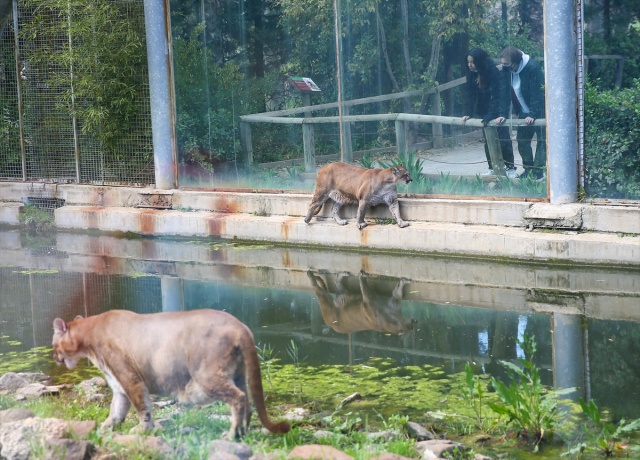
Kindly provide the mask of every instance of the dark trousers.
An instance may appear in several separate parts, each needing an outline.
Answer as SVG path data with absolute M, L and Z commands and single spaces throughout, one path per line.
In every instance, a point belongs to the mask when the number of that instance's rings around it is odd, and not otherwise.
M 523 161 L 524 175 L 532 173 L 537 177 L 541 177 L 546 170 L 546 145 L 544 127 L 526 125 L 517 127 L 517 139 L 518 151 Z M 536 139 L 535 158 L 532 147 L 532 141 L 535 134 Z
M 514 168 L 514 156 L 513 147 L 508 126 L 498 126 L 497 131 L 498 139 L 504 162 L 507 170 Z M 484 130 L 483 128 L 484 146 L 485 154 L 489 169 L 493 169 L 493 168 Z

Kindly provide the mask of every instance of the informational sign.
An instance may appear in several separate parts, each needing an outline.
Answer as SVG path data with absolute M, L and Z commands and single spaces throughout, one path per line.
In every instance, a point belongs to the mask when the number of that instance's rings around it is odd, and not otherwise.
M 315 84 L 311 78 L 294 76 L 289 78 L 294 84 L 296 88 L 300 91 L 304 93 L 311 92 L 321 92 L 320 88 Z

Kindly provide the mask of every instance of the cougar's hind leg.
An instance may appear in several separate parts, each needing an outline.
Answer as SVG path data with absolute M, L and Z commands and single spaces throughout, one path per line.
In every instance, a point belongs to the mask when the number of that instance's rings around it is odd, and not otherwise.
M 336 222 L 340 225 L 345 225 L 347 224 L 347 220 L 340 217 L 339 212 L 342 206 L 342 203 L 338 201 L 334 201 L 334 202 L 331 213 Z
M 308 224 L 314 215 L 320 212 L 322 207 L 329 197 L 327 196 L 318 196 L 314 195 L 314 196 L 308 210 L 308 212 L 304 220 Z

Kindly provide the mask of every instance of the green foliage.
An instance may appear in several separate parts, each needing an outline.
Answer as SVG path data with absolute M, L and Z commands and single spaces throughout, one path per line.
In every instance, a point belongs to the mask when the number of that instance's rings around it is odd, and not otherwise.
M 365 168 L 370 169 L 374 168 L 375 164 L 372 156 L 369 152 L 365 152 L 360 158 L 357 162 L 359 165 Z
M 587 436 L 587 441 L 578 444 L 563 454 L 563 456 L 572 455 L 578 455 L 582 456 L 586 452 L 591 451 L 595 451 L 606 457 L 619 456 L 624 455 L 625 451 L 632 450 L 639 452 L 640 448 L 636 446 L 630 448 L 625 439 L 632 432 L 640 430 L 640 418 L 629 422 L 622 418 L 618 423 L 605 420 L 595 402 L 591 400 L 587 403 L 580 397 L 579 402 L 583 412 L 589 420 L 589 425 L 586 432 Z
M 55 221 L 53 213 L 51 210 L 44 209 L 36 206 L 28 204 L 24 206 L 19 215 L 19 220 L 27 229 L 39 232 L 45 232 L 51 229 L 55 225 Z
M 632 87 L 620 90 L 599 91 L 595 86 L 590 84 L 586 85 L 585 106 L 585 189 L 590 196 L 620 199 L 640 199 L 640 125 L 637 121 L 640 117 L 640 79 L 636 79 Z
M 536 348 L 535 337 L 526 335 L 520 343 L 525 353 L 525 357 L 517 360 L 519 366 L 511 362 L 501 361 L 511 379 L 510 385 L 492 376 L 491 382 L 501 402 L 488 404 L 497 414 L 507 416 L 510 422 L 516 426 L 519 435 L 529 440 L 537 451 L 539 445 L 556 426 L 560 414 L 558 408 L 558 396 L 574 392 L 576 388 L 549 391 L 542 385 L 538 368 L 532 361 Z
M 203 23 L 196 26 L 186 38 L 179 36 L 173 40 L 176 101 L 176 129 L 181 161 L 195 162 L 207 167 L 220 162 L 233 159 L 236 152 L 236 144 L 235 127 L 237 123 L 237 116 L 245 113 L 242 102 L 245 98 L 240 98 L 242 76 L 239 65 L 233 62 L 218 65 L 214 60 L 211 50 L 202 46 Z
M 500 417 L 489 417 L 484 411 L 486 403 L 485 395 L 486 383 L 481 380 L 480 376 L 475 374 L 471 363 L 467 362 L 465 365 L 465 382 L 466 386 L 462 388 L 463 397 L 467 404 L 471 410 L 473 415 L 469 418 L 474 426 L 475 430 L 485 433 L 491 433 L 501 424 Z
M 152 157 L 146 48 L 143 5 L 135 2 L 102 2 L 90 0 L 25 0 L 24 5 L 29 10 L 21 29 L 21 38 L 30 45 L 23 47 L 24 59 L 29 63 L 24 88 L 31 106 L 25 107 L 25 113 L 29 114 L 29 127 L 45 146 L 49 162 L 60 161 L 66 149 L 73 149 L 70 144 L 62 147 L 57 139 L 64 133 L 71 137 L 71 118 L 75 116 L 81 129 L 81 148 L 97 147 L 105 156 L 105 169 L 122 170 L 122 164 L 127 164 L 131 174 L 144 167 Z M 135 141 L 139 145 L 144 138 L 147 149 L 143 158 L 130 155 L 130 144 Z M 56 101 L 55 110 L 51 110 L 51 100 Z

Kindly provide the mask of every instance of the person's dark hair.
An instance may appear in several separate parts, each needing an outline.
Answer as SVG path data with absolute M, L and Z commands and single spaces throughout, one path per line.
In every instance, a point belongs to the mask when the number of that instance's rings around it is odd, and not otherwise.
M 510 46 L 503 49 L 499 58 L 508 60 L 508 62 L 514 64 L 514 63 L 519 65 L 522 62 L 523 52 L 517 48 L 512 46 Z
M 467 82 L 474 80 L 480 88 L 484 88 L 488 86 L 489 82 L 489 78 L 490 66 L 495 66 L 495 64 L 486 51 L 481 48 L 476 47 L 471 49 L 467 54 L 467 59 L 470 55 L 473 59 L 474 64 L 477 70 L 477 74 L 470 71 L 467 64 Z

